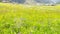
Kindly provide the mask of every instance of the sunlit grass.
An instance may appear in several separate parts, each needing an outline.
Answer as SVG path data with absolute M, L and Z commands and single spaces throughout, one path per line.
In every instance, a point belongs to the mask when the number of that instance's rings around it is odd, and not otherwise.
M 0 34 L 60 34 L 60 6 L 34 6 L 28 5 L 24 5 L 18 4 L 20 5 L 16 4 L 4 3 L 0 3 Z

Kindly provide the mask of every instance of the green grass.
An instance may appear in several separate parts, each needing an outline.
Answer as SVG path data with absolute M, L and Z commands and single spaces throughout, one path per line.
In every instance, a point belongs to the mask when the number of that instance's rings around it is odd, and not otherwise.
M 0 3 L 0 34 L 60 34 L 60 6 L 59 5 L 55 6 L 35 6 L 23 5 L 13 4 L 15 5 L 8 3 Z

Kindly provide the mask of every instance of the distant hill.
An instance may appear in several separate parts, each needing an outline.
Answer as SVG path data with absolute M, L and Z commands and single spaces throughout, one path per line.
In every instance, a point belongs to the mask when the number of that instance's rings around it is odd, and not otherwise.
M 26 0 L 10 0 L 10 2 L 22 3 L 26 2 L 24 1 Z
M 56 3 L 60 3 L 60 0 L 32 0 L 32 1 L 28 0 L 31 1 L 29 2 L 35 1 L 33 2 L 40 3 L 49 3 L 47 4 L 54 3 L 52 4 Z M 19 3 L 23 3 L 27 1 L 29 1 L 27 0 L 11 0 L 9 1 Z
M 60 4 L 60 0 L 30 0 L 32 1 L 28 0 L 10 0 L 9 1 L 9 2 L 13 3 L 11 2 L 20 3 L 25 3 L 27 1 L 30 3 L 32 2 L 33 3 L 40 3 L 51 4 L 52 3 L 53 4 L 57 4 L 55 3 Z M 9 0 L 1 0 L 0 1 L 8 1 Z

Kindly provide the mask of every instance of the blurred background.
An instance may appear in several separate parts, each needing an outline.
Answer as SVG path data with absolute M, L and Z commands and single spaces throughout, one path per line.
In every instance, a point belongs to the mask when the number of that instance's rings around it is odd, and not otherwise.
M 0 2 L 9 3 L 14 3 L 25 4 L 32 4 L 33 6 L 33 4 L 37 5 L 46 4 L 46 5 L 51 4 L 60 4 L 60 0 L 0 0 Z

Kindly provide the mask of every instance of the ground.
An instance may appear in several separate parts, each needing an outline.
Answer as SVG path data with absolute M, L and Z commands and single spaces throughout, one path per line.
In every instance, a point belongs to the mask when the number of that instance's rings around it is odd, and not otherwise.
M 53 6 L 36 6 L 26 5 L 18 4 L 4 3 L 0 3 L 0 34 L 60 34 L 60 6 L 59 5 Z

